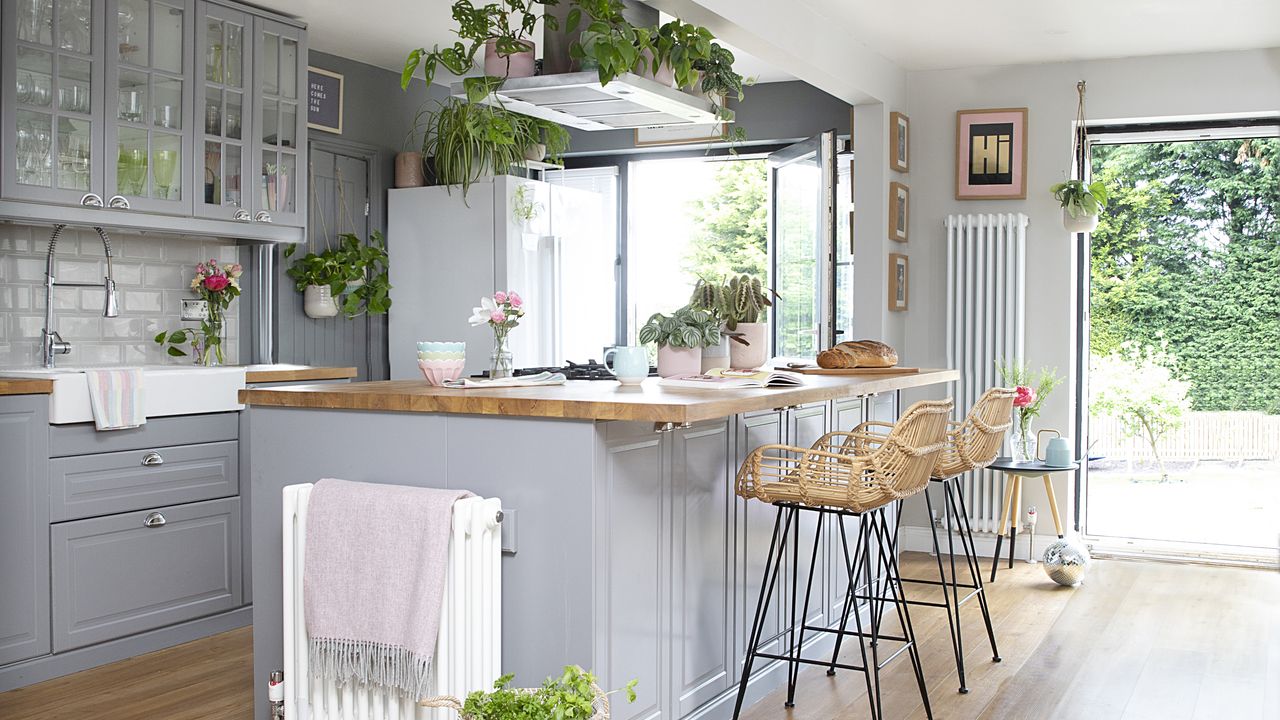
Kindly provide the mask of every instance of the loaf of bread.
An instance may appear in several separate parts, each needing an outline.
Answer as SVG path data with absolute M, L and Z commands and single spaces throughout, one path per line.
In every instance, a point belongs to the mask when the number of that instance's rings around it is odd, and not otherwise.
M 838 343 L 835 347 L 819 352 L 817 359 L 818 365 L 823 368 L 836 369 L 865 367 L 870 368 L 885 368 L 895 366 L 898 362 L 898 355 L 892 347 L 874 340 L 861 340 Z

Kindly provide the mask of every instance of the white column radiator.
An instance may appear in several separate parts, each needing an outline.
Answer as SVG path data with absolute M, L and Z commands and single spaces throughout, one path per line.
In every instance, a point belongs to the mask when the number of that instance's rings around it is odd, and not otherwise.
M 1025 325 L 1025 262 L 1027 215 L 1019 214 L 949 215 L 945 222 L 947 233 L 947 366 L 959 370 L 960 376 L 955 400 L 957 420 L 962 418 L 986 389 L 1001 383 L 996 363 L 1023 360 Z M 1003 498 L 1003 475 L 992 471 L 977 471 L 961 479 L 971 523 L 976 531 L 995 531 Z
M 433 686 L 429 695 L 452 695 L 463 700 L 469 692 L 490 688 L 501 672 L 501 500 L 472 497 L 455 502 L 442 616 L 434 659 Z M 289 485 L 283 489 L 283 573 L 285 720 L 454 720 L 452 710 L 418 708 L 415 701 L 396 691 L 350 683 L 343 685 L 311 678 L 308 671 L 308 646 L 303 605 L 303 576 L 307 507 L 312 484 Z

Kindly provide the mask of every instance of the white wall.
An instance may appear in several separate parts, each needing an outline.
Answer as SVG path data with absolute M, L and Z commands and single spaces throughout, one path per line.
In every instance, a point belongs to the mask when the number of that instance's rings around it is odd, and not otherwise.
M 1032 367 L 1053 366 L 1070 378 L 1048 401 L 1039 425 L 1074 433 L 1075 259 L 1072 240 L 1061 226 L 1060 209 L 1046 188 L 1067 177 L 1078 80 L 1087 80 L 1087 109 L 1089 122 L 1195 118 L 1226 115 L 1258 116 L 1280 114 L 1280 47 L 1267 50 L 920 72 L 908 73 L 908 110 L 911 121 L 911 239 L 905 250 L 911 257 L 911 309 L 906 314 L 905 346 L 900 353 L 913 364 L 941 367 L 945 361 L 945 250 L 944 217 L 950 213 L 1023 212 L 1029 215 L 1027 267 L 1028 287 L 1026 360 Z M 1027 200 L 1015 201 L 955 201 L 955 113 L 958 109 L 1029 107 Z M 1039 533 L 1052 533 L 1043 491 L 1035 482 L 1024 489 L 1023 507 L 1033 503 L 1040 511 Z M 1072 480 L 1065 472 L 1055 479 L 1055 492 L 1066 523 L 1073 505 Z M 923 508 L 912 508 L 907 524 L 925 525 Z

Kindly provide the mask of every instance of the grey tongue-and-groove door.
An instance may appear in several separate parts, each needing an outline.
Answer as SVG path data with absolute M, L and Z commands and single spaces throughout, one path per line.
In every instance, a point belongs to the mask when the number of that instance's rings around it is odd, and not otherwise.
M 338 146 L 313 139 L 310 145 L 310 183 L 311 191 L 307 247 L 297 249 L 292 258 L 280 258 L 277 262 L 279 303 L 278 334 L 278 362 L 330 366 L 355 366 L 361 380 L 387 379 L 385 315 L 372 318 L 362 315 L 349 319 L 342 315 L 328 319 L 311 319 L 303 313 L 303 294 L 296 291 L 292 281 L 284 274 L 288 266 L 308 252 L 321 252 L 338 244 L 340 235 L 351 232 L 366 242 L 371 231 L 381 225 L 371 214 L 371 192 L 378 192 L 370 172 L 370 156 L 360 151 L 345 151 Z

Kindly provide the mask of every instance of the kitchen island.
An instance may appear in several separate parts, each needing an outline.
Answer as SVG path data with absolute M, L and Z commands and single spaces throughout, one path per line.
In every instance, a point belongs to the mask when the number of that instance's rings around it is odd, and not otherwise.
M 482 496 L 501 497 L 504 506 L 503 671 L 516 673 L 516 685 L 536 685 L 569 662 L 593 669 L 609 689 L 638 678 L 637 703 L 615 705 L 614 718 L 728 718 L 775 515 L 771 507 L 735 498 L 732 482 L 739 463 L 752 449 L 767 443 L 811 444 L 829 430 L 848 429 L 867 419 L 892 421 L 898 415 L 898 390 L 956 381 L 955 371 L 926 370 L 919 373 L 857 377 L 807 377 L 799 388 L 719 391 L 662 388 L 652 379 L 633 389 L 608 381 L 525 388 L 450 390 L 411 380 L 242 390 L 250 441 L 253 543 L 255 713 L 260 720 L 267 718 L 266 677 L 282 666 L 281 487 L 331 477 L 370 482 L 466 488 Z M 836 624 L 845 589 L 838 555 L 837 532 L 822 532 L 809 624 Z M 747 702 L 753 702 L 786 680 L 776 662 L 754 671 Z M 766 635 L 785 627 L 780 603 L 768 615 Z M 802 552 L 799 565 L 785 571 L 808 573 L 808 556 Z M 816 529 L 812 519 L 800 529 L 813 542 Z

